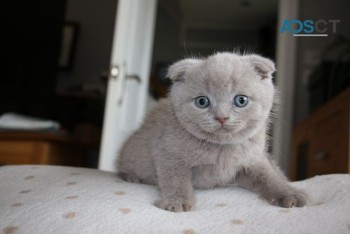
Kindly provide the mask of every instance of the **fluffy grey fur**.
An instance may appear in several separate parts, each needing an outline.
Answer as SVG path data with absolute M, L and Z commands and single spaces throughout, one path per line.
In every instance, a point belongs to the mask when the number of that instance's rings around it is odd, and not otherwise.
M 119 174 L 125 181 L 159 185 L 160 191 L 160 199 L 156 202 L 157 206 L 163 209 L 176 212 L 192 210 L 195 205 L 195 200 L 193 188 L 207 189 L 235 183 L 258 193 L 272 204 L 283 207 L 304 206 L 306 202 L 305 194 L 291 187 L 282 173 L 268 158 L 266 150 L 267 134 L 270 116 L 275 97 L 275 90 L 272 80 L 272 74 L 275 70 L 275 66 L 272 61 L 257 55 L 241 55 L 233 53 L 219 53 L 204 59 L 184 59 L 172 65 L 169 69 L 168 76 L 174 83 L 171 89 L 169 97 L 160 101 L 158 105 L 148 114 L 143 125 L 125 143 L 120 152 L 117 165 Z M 247 95 L 249 104 L 242 108 L 235 105 L 233 100 L 236 95 Z M 210 101 L 210 106 L 203 108 L 196 107 L 195 99 L 200 96 L 207 96 Z

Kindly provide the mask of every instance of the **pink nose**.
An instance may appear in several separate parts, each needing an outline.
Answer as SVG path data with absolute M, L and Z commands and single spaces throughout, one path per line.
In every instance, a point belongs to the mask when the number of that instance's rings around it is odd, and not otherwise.
M 216 120 L 222 124 L 223 124 L 230 118 L 228 117 L 216 117 L 215 120 Z

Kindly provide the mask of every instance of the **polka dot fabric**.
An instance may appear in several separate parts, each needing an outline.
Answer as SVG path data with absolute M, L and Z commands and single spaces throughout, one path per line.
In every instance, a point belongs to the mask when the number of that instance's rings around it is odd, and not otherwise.
M 197 206 L 194 211 L 182 213 L 173 213 L 159 209 L 153 205 L 159 195 L 156 187 L 140 184 L 133 184 L 122 181 L 113 173 L 89 169 L 54 166 L 8 166 L 0 167 L 0 234 L 41 233 L 73 234 L 82 233 L 119 233 L 178 233 L 194 234 L 205 233 L 304 233 L 350 233 L 350 175 L 331 175 L 315 177 L 301 182 L 293 183 L 293 186 L 304 190 L 311 195 L 308 207 L 286 209 L 270 205 L 255 194 L 238 187 L 224 188 L 209 190 L 196 190 Z

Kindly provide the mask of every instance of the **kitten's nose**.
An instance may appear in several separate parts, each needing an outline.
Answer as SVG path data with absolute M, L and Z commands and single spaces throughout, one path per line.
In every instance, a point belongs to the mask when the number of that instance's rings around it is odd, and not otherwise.
M 216 120 L 222 124 L 223 124 L 230 118 L 228 117 L 216 117 L 215 120 Z

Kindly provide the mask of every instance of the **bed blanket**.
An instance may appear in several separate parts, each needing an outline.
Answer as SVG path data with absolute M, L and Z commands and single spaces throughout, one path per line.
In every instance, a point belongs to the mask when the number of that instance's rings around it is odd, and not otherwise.
M 162 210 L 153 205 L 159 195 L 156 186 L 128 183 L 121 180 L 113 173 L 90 169 L 70 167 L 26 165 L 27 166 L 0 166 L 0 232 L 5 234 L 30 233 L 36 234 L 43 233 L 71 234 L 84 233 L 98 234 L 111 233 L 115 234 L 122 233 L 177 233 L 181 234 L 214 233 L 222 234 L 229 233 L 299 233 L 329 234 L 334 233 L 350 233 L 350 175 L 344 174 L 338 174 L 319 176 L 298 182 L 293 182 L 292 186 L 306 191 L 310 197 L 309 205 L 302 208 L 284 208 L 272 206 L 255 194 L 242 188 L 236 187 L 220 188 L 209 190 L 196 190 L 197 204 L 195 210 L 189 212 L 175 213 Z

